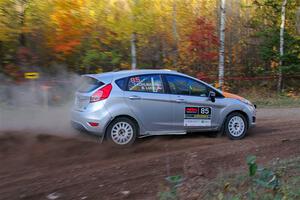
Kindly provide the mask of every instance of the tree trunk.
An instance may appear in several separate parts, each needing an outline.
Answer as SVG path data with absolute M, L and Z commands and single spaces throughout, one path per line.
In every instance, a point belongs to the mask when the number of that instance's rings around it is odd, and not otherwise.
M 0 39 L 0 73 L 1 73 L 3 65 L 4 51 L 3 53 L 2 42 Z
M 177 66 L 178 54 L 178 43 L 179 37 L 177 29 L 177 15 L 176 0 L 174 0 L 173 3 L 173 7 L 172 16 L 173 18 L 172 23 L 173 35 L 175 43 L 174 56 L 174 65 Z
M 132 59 L 131 68 L 132 70 L 136 70 L 137 61 L 136 58 L 136 33 L 132 33 L 131 38 L 131 61 Z
M 282 5 L 281 18 L 280 35 L 280 59 L 278 73 L 278 78 L 277 91 L 280 92 L 281 92 L 282 88 L 282 68 L 283 62 L 284 48 L 284 38 L 285 20 L 286 8 L 287 0 L 283 0 Z
M 131 36 L 131 41 L 130 39 L 131 45 L 131 68 L 132 70 L 136 70 L 137 63 L 136 48 L 136 37 L 137 37 L 135 25 L 136 17 L 136 7 L 138 3 L 139 0 L 133 0 L 132 16 L 131 16 L 133 24 Z
M 26 6 L 27 2 L 28 4 L 27 0 L 20 0 L 22 1 L 18 1 L 18 6 L 17 4 L 18 8 L 19 22 L 21 28 L 23 28 L 25 26 L 25 22 Z M 25 34 L 22 29 L 19 35 L 19 38 L 18 38 L 20 46 L 23 47 L 27 46 L 26 45 L 26 38 Z
M 297 33 L 300 34 L 300 7 L 298 7 L 296 14 L 296 25 Z
M 226 4 L 225 0 L 221 0 L 220 11 L 220 37 L 219 58 L 219 88 L 222 90 L 224 82 L 224 64 L 225 44 L 225 4 Z

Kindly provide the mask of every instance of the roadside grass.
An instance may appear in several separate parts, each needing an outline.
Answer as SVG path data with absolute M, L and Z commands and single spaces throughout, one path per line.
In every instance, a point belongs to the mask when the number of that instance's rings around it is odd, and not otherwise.
M 180 190 L 181 183 L 186 181 L 182 176 L 174 176 L 166 178 L 168 181 L 168 186 L 158 193 L 158 199 L 163 200 L 170 200 L 185 199 L 189 199 L 190 194 L 194 194 L 191 199 L 222 200 L 293 200 L 300 199 L 300 157 L 287 160 L 280 160 L 278 159 L 273 162 L 267 167 L 259 166 L 256 162 L 256 156 L 248 156 L 246 160 L 248 167 L 248 172 L 241 172 L 225 173 L 210 181 L 205 181 L 198 186 L 197 183 L 188 183 L 193 185 L 193 188 L 200 188 L 202 189 L 190 190 Z
M 257 108 L 276 108 L 280 107 L 281 108 L 296 107 L 300 107 L 300 95 L 297 93 L 290 91 L 291 92 L 286 92 L 279 94 L 275 93 L 271 93 L 267 91 L 262 91 L 250 90 L 246 92 L 241 92 L 240 95 L 246 98 L 259 107 Z
M 280 108 L 286 107 L 284 108 L 293 107 L 300 107 L 300 98 L 295 98 L 284 96 L 278 95 L 277 97 L 265 98 L 250 97 L 249 100 L 258 106 L 258 108 L 275 108 L 282 107 Z
M 203 199 L 222 200 L 289 200 L 300 199 L 300 157 L 295 158 L 288 160 L 280 161 L 278 160 L 272 163 L 272 165 L 268 167 L 257 166 L 255 155 L 247 158 L 247 162 L 249 169 L 247 174 L 240 173 L 234 174 L 224 175 L 218 178 L 203 191 Z
M 164 191 L 158 193 L 158 198 L 161 200 L 175 200 L 179 199 L 178 194 L 178 187 L 180 187 L 184 179 L 183 178 L 181 175 L 174 175 L 176 176 L 172 176 L 166 177 L 167 184 L 168 185 L 163 188 L 165 188 Z

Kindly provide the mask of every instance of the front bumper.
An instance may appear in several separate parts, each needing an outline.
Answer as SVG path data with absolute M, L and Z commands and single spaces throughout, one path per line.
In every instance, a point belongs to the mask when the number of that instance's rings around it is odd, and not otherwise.
M 255 105 L 247 105 L 247 108 L 243 109 L 243 111 L 247 114 L 248 118 L 248 120 L 249 128 L 254 127 L 255 127 L 256 123 L 256 110 L 257 106 Z
M 252 106 L 255 108 L 252 110 L 252 117 L 250 119 L 250 124 L 249 122 L 250 126 L 250 127 L 254 127 L 256 124 L 256 113 L 257 105 Z

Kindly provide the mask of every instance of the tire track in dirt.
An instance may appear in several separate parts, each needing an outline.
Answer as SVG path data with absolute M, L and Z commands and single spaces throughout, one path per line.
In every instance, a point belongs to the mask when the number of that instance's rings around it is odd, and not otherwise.
M 84 196 L 90 199 L 155 199 L 157 192 L 163 190 L 164 179 L 167 175 L 168 167 L 171 175 L 182 174 L 187 180 L 187 185 L 191 180 L 205 183 L 224 171 L 241 170 L 245 168 L 245 156 L 251 154 L 256 154 L 262 163 L 267 163 L 276 158 L 286 158 L 300 155 L 300 109 L 263 109 L 258 111 L 258 123 L 256 128 L 250 130 L 248 137 L 240 141 L 230 141 L 226 137 L 218 138 L 210 138 L 205 134 L 192 134 L 185 136 L 164 136 L 140 139 L 131 149 L 117 149 L 102 145 L 89 139 L 73 138 L 62 138 L 51 136 L 34 136 L 30 134 L 26 136 L 10 133 L 0 137 L 0 157 L 1 161 L 0 172 L 0 199 L 45 199 L 47 195 L 53 192 L 61 193 L 61 199 L 79 199 Z M 125 190 L 130 192 L 129 196 L 119 193 Z

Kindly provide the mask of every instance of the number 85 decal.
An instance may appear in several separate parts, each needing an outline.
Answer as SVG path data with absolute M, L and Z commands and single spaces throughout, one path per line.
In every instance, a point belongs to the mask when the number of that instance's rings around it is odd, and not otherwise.
M 207 107 L 200 107 L 200 114 L 207 115 L 211 114 L 211 108 Z

